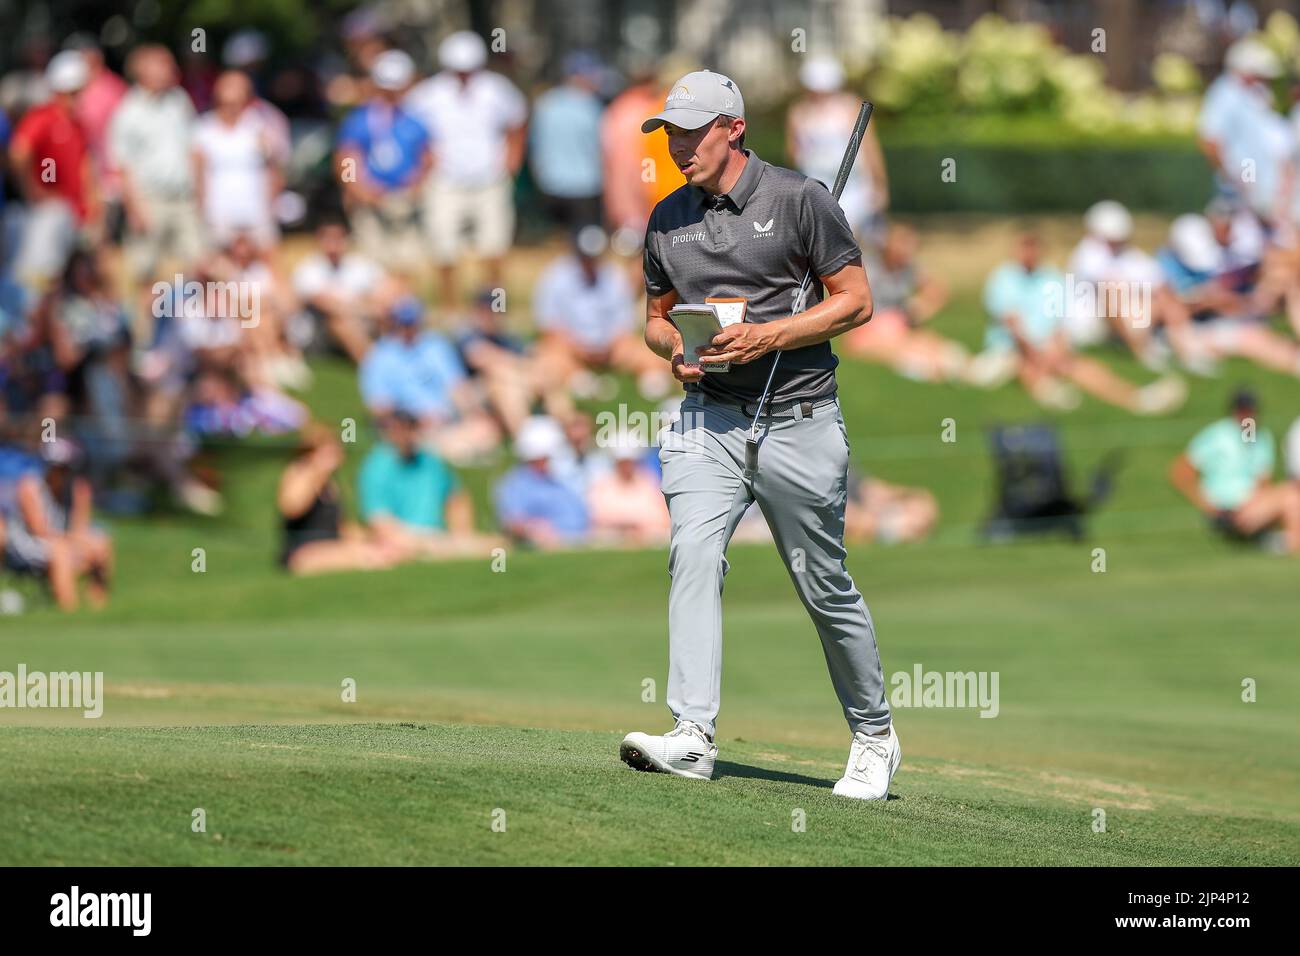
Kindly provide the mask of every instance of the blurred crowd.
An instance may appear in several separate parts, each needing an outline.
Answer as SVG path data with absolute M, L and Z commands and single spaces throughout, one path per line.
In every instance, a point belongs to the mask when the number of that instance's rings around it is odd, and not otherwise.
M 299 73 L 268 83 L 266 40 L 250 30 L 234 36 L 217 59 L 142 43 L 114 71 L 92 38 L 74 34 L 55 53 L 0 78 L 0 534 L 8 570 L 45 577 L 61 607 L 106 598 L 113 548 L 91 513 L 140 514 L 165 504 L 209 516 L 224 508 L 212 447 L 265 435 L 295 448 L 277 491 L 282 566 L 296 574 L 486 553 L 510 541 L 542 548 L 660 543 L 669 533 L 652 436 L 600 429 L 583 406 L 613 401 L 622 375 L 669 417 L 681 391 L 641 340 L 641 242 L 651 208 L 682 182 L 662 134 L 639 132 L 686 64 L 670 60 L 620 76 L 589 52 L 566 55 L 553 84 L 528 96 L 493 67 L 485 40 L 469 30 L 446 35 L 427 70 L 381 30 L 353 20 L 343 34 L 346 66 L 328 78 Z M 841 355 L 884 365 L 911 379 L 993 388 L 1016 379 L 1044 407 L 1071 410 L 1084 393 L 1137 414 L 1166 414 L 1183 404 L 1188 386 L 1176 369 L 1211 378 L 1229 355 L 1300 376 L 1300 247 L 1297 243 L 1296 122 L 1275 112 L 1266 92 L 1281 68 L 1257 42 L 1237 44 L 1204 103 L 1202 145 L 1219 173 L 1220 196 L 1206 209 L 1179 217 L 1155 256 L 1134 246 L 1129 211 L 1107 200 L 1092 208 L 1064 276 L 1044 261 L 1040 238 L 1027 233 L 987 284 L 988 335 L 977 353 L 942 333 L 946 283 L 924 268 L 921 236 L 889 215 L 888 170 L 872 128 L 840 202 L 864 246 L 876 317 L 837 344 Z M 810 55 L 786 118 L 785 145 L 790 165 L 830 183 L 860 103 L 835 60 Z M 939 512 L 930 492 L 855 474 L 847 523 L 853 540 L 914 541 L 932 530 Z M 315 423 L 307 403 L 317 355 L 350 363 L 373 437 L 350 497 L 340 487 L 346 447 L 336 428 Z M 537 274 L 516 264 L 517 201 L 526 180 L 550 229 L 566 238 Z M 1293 489 L 1258 508 L 1243 501 L 1214 500 L 1214 519 L 1251 505 L 1238 533 L 1281 525 L 1300 551 L 1300 518 Z M 301 185 L 304 116 L 323 120 L 328 189 Z M 505 464 L 492 492 L 493 521 L 478 518 L 458 473 L 466 467 Z M 1111 339 L 1159 377 L 1136 385 L 1083 351 Z M 738 533 L 762 537 L 766 529 L 756 515 Z M 1279 332 L 1267 321 L 1281 310 L 1291 328 Z M 527 304 L 508 301 L 525 284 Z

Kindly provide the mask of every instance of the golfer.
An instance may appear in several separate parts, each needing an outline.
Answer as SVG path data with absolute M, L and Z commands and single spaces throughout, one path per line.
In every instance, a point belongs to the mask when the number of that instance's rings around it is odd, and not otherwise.
M 722 633 L 721 596 L 729 539 L 748 506 L 757 502 L 820 637 L 832 681 L 853 736 L 847 768 L 833 792 L 846 797 L 884 800 L 902 753 L 891 723 L 872 618 L 845 566 L 844 529 L 849 449 L 837 395 L 832 339 L 871 318 L 871 295 L 858 244 L 840 207 L 826 186 L 799 173 L 766 163 L 744 145 L 746 126 L 742 93 L 727 76 L 703 70 L 686 75 L 669 90 L 663 111 L 642 124 L 646 133 L 664 126 L 671 155 L 687 182 L 655 206 L 647 230 L 643 267 L 648 297 L 646 343 L 670 365 L 687 392 L 679 420 L 661 437 L 662 488 L 671 515 L 668 704 L 677 724 L 668 735 L 629 734 L 620 747 L 621 758 L 634 768 L 710 780 L 717 754 L 713 733 L 720 704 Z M 667 316 L 671 307 L 710 298 L 745 299 L 746 319 L 723 329 L 696 355 L 683 355 L 683 339 Z M 745 455 L 751 422 L 778 351 L 782 353 L 758 429 L 757 462 Z M 805 311 L 795 298 L 807 270 L 817 277 Z M 727 372 L 703 371 L 699 361 L 731 364 Z

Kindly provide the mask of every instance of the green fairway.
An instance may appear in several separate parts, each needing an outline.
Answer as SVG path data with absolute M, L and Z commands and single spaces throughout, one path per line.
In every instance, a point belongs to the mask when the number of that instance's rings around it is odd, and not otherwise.
M 1076 483 L 1112 448 L 1126 455 L 1116 492 L 1082 542 L 1036 541 L 992 548 L 974 540 L 993 493 L 983 428 L 994 422 L 1048 419 L 1013 385 L 991 393 L 911 383 L 879 369 L 847 363 L 839 381 L 855 464 L 877 476 L 934 490 L 943 513 L 935 537 L 919 546 L 850 548 L 849 564 L 875 616 L 886 677 L 915 669 L 999 674 L 998 716 L 985 720 L 975 708 L 899 708 L 895 717 L 905 756 L 887 806 L 832 799 L 849 741 L 814 632 L 771 546 L 735 546 L 730 554 L 718 779 L 710 784 L 631 772 L 616 759 L 623 732 L 666 730 L 666 552 L 509 553 L 503 573 L 483 560 L 293 581 L 277 570 L 272 490 L 286 451 L 266 442 L 218 450 L 229 513 L 216 521 L 174 515 L 112 524 L 119 549 L 119 585 L 108 611 L 63 617 L 45 605 L 0 622 L 0 669 L 104 671 L 106 704 L 98 721 L 64 710 L 0 710 L 0 864 L 706 863 L 1277 864 L 1300 863 L 1300 627 L 1300 562 L 1217 541 L 1166 482 L 1166 465 L 1199 427 L 1220 415 L 1229 390 L 1246 380 L 1261 392 L 1262 423 L 1280 437 L 1300 409 L 1298 383 L 1233 364 L 1219 380 L 1195 382 L 1190 404 L 1171 419 L 1138 419 L 1092 402 L 1058 420 Z M 322 362 L 309 401 L 322 421 L 363 420 L 350 369 Z M 968 344 L 977 344 L 982 320 L 969 293 L 941 323 Z M 504 464 L 465 475 L 486 528 L 489 481 Z M 1151 377 L 1117 353 L 1099 354 L 1134 381 Z M 353 475 L 369 439 L 364 425 L 346 470 Z M 206 811 L 207 832 L 191 832 L 193 809 Z M 945 418 L 955 422 L 957 441 L 941 441 Z M 1245 680 L 1254 681 L 1257 699 L 1243 701 Z

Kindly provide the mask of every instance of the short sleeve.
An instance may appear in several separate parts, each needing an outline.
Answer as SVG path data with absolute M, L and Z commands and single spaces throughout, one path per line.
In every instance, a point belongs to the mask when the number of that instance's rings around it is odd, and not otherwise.
M 562 297 L 557 294 L 557 265 L 553 264 L 545 270 L 538 280 L 534 293 L 533 308 L 535 325 L 540 329 L 553 330 L 561 324 Z
M 661 296 L 673 291 L 673 285 L 664 267 L 659 250 L 659 234 L 654 225 L 654 219 L 652 215 L 645 238 L 643 257 L 643 267 L 647 294 L 651 296 Z
M 346 116 L 340 126 L 337 138 L 337 145 L 341 147 L 347 146 L 364 147 L 365 143 L 365 124 L 364 107 L 358 107 Z
M 520 90 L 505 77 L 501 77 L 499 83 L 498 98 L 500 106 L 500 114 L 506 128 L 513 128 L 523 125 L 527 119 L 527 102 Z
M 1218 423 L 1204 428 L 1194 436 L 1187 448 L 1187 457 L 1198 471 L 1204 471 L 1220 456 L 1217 449 L 1218 443 Z
M 983 297 L 985 310 L 992 316 L 1001 320 L 1012 309 L 1005 269 L 1000 267 L 991 274 L 985 285 Z
M 1276 451 L 1274 439 L 1270 432 L 1263 432 L 1257 436 L 1258 442 L 1258 460 L 1256 464 L 1255 478 L 1268 478 L 1272 476 L 1276 463 Z
M 798 215 L 800 233 L 810 266 L 816 278 L 832 275 L 848 263 L 861 256 L 861 251 L 843 210 L 830 191 L 817 180 L 806 179 L 801 186 Z

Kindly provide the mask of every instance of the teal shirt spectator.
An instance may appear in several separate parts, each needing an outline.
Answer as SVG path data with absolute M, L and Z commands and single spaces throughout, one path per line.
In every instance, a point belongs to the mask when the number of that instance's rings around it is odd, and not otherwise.
M 449 466 L 437 456 L 421 448 L 407 460 L 392 444 L 380 443 L 371 450 L 362 465 L 359 483 L 361 516 L 367 522 L 387 516 L 413 527 L 428 530 L 446 530 L 446 503 L 460 488 L 459 481 Z
M 987 280 L 984 291 L 984 306 L 993 320 L 986 332 L 985 345 L 987 349 L 1011 350 L 1015 348 L 1015 342 L 1006 324 L 1007 315 L 1018 316 L 1024 336 L 1035 346 L 1044 346 L 1062 324 L 1065 307 L 1065 290 L 1063 275 L 1053 267 L 1043 266 L 1029 273 L 1017 262 L 1007 262 L 997 268 Z
M 566 199 L 587 198 L 599 195 L 602 187 L 600 140 L 600 125 L 603 108 L 597 95 L 570 85 L 552 88 L 536 100 L 530 126 L 532 171 L 538 186 L 545 194 Z
M 1222 510 L 1234 510 L 1244 504 L 1252 495 L 1260 480 L 1270 478 L 1275 464 L 1275 443 L 1272 433 L 1266 428 L 1257 429 L 1253 441 L 1245 441 L 1243 427 L 1235 418 L 1226 417 L 1202 429 L 1192 440 L 1187 449 L 1187 456 L 1200 475 L 1201 493 L 1210 504 Z

